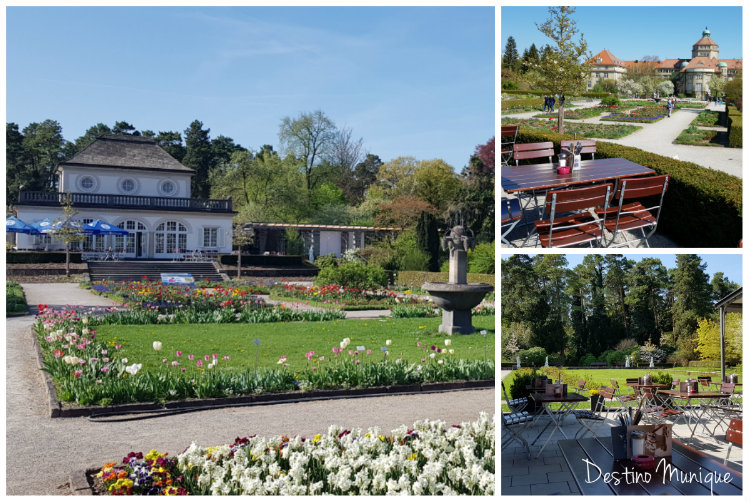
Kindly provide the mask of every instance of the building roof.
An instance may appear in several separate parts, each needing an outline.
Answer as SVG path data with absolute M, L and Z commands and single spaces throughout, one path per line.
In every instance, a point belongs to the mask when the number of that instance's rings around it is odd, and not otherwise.
M 588 63 L 596 65 L 617 66 L 625 67 L 625 65 L 623 61 L 617 58 L 608 50 L 604 49 L 589 60 Z M 601 61 L 597 60 L 601 59 Z
M 691 60 L 687 66 L 683 67 L 681 71 L 696 70 L 705 70 L 716 71 L 719 60 L 711 58 L 705 57 L 696 57 Z
M 718 47 L 718 43 L 717 45 L 713 40 L 708 37 L 703 37 L 694 44 L 692 45 L 696 46 L 711 45 Z
M 658 69 L 673 69 L 678 70 L 683 62 L 688 62 L 690 60 L 677 58 L 678 59 L 666 59 L 658 63 L 656 67 Z
M 61 166 L 118 168 L 177 172 L 194 175 L 194 170 L 183 165 L 164 150 L 151 139 L 139 136 L 125 135 L 102 135 L 67 161 L 59 164 Z
M 729 69 L 734 69 L 741 70 L 742 68 L 742 59 L 720 59 L 717 61 L 725 63 Z
M 728 312 L 742 312 L 742 287 L 740 287 L 717 302 L 714 306 L 720 309 L 723 308 Z

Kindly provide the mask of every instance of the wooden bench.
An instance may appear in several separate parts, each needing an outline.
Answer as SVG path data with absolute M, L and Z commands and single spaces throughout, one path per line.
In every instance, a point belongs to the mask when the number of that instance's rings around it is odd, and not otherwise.
M 593 367 L 607 367 L 608 364 L 605 362 L 593 362 L 588 366 Z
M 513 147 L 516 141 L 519 128 L 516 124 L 511 126 L 501 126 L 501 165 L 509 165 L 510 159 L 513 155 L 514 152 Z

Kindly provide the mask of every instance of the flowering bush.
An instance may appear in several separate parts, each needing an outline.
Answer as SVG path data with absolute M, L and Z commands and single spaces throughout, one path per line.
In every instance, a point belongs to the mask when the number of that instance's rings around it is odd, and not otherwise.
M 187 495 L 185 488 L 178 485 L 184 483 L 184 476 L 174 476 L 176 462 L 176 458 L 168 458 L 166 453 L 160 453 L 156 450 L 152 450 L 144 456 L 141 452 L 136 453 L 131 452 L 123 458 L 122 464 L 119 468 L 115 462 L 107 463 L 96 476 L 109 494 L 116 495 Z
M 303 301 L 310 301 L 337 306 L 387 306 L 402 303 L 420 303 L 419 299 L 410 297 L 401 297 L 393 290 L 378 289 L 374 290 L 350 287 L 334 284 L 317 285 L 308 287 L 303 285 L 288 283 L 282 283 L 274 286 L 271 291 L 276 295 L 281 297 L 299 299 Z
M 164 492 L 171 490 L 178 494 L 231 495 L 402 495 L 420 494 L 441 495 L 457 494 L 494 495 L 495 447 L 495 423 L 482 411 L 477 421 L 448 426 L 444 421 L 417 421 L 411 429 L 403 426 L 384 436 L 377 428 L 349 430 L 339 426 L 331 426 L 325 435 L 317 434 L 313 438 L 278 436 L 267 438 L 253 436 L 235 439 L 233 444 L 204 448 L 193 443 L 183 454 L 165 460 L 172 483 Z M 121 470 L 126 474 L 120 480 L 129 480 L 130 494 L 147 494 L 133 490 L 139 475 L 134 474 L 140 466 L 137 458 L 128 457 L 128 463 Z M 153 483 L 145 479 L 138 487 L 153 487 Z M 114 473 L 115 468 L 110 464 L 101 473 Z M 135 458 L 138 468 L 130 467 Z

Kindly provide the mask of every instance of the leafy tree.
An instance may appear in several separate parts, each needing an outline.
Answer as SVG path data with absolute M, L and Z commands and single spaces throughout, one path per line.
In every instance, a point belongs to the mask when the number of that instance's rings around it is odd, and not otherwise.
M 589 64 L 581 61 L 587 61 L 590 57 L 587 52 L 587 44 L 582 34 L 576 43 L 573 39 L 578 32 L 575 22 L 571 18 L 576 9 L 567 6 L 549 7 L 550 17 L 541 25 L 537 25 L 537 29 L 552 40 L 552 46 L 547 54 L 543 56 L 537 68 L 542 77 L 540 86 L 549 93 L 559 96 L 558 109 L 558 133 L 564 133 L 564 113 L 565 95 L 576 91 L 585 89 L 590 68 Z
M 466 215 L 466 226 L 473 231 L 478 242 L 491 242 L 495 240 L 494 227 L 495 194 L 494 190 L 495 178 L 495 138 L 493 137 L 486 143 L 476 147 L 474 153 L 470 158 L 468 167 L 463 170 L 463 191 L 457 196 L 456 207 Z
M 311 113 L 302 113 L 296 118 L 285 117 L 282 121 L 279 132 L 279 139 L 284 153 L 291 154 L 302 162 L 302 168 L 305 176 L 308 200 L 317 181 L 314 170 L 318 163 L 329 155 L 336 139 L 336 126 L 322 111 L 318 110 Z
M 364 151 L 363 142 L 362 138 L 354 139 L 350 128 L 342 128 L 336 132 L 332 143 L 328 161 L 335 170 L 337 184 L 345 194 L 351 193 L 356 182 L 355 175 L 356 166 L 363 161 Z
M 519 58 L 518 52 L 515 40 L 512 36 L 509 36 L 506 43 L 505 49 L 503 53 L 502 60 L 502 65 L 514 71 L 518 70 Z
M 381 199 L 392 200 L 402 196 L 411 197 L 416 195 L 416 185 L 415 176 L 418 166 L 418 161 L 413 157 L 399 157 L 380 166 L 374 183 L 375 187 L 368 192 L 368 197 L 372 197 L 376 199 Z
M 83 135 L 75 140 L 75 148 L 76 152 L 83 150 L 87 146 L 100 136 L 108 134 L 113 134 L 112 129 L 108 126 L 102 123 L 97 123 L 97 124 L 87 129 Z
M 413 228 L 416 224 L 422 212 L 434 212 L 435 210 L 429 204 L 418 198 L 411 196 L 399 196 L 391 202 L 382 203 L 378 206 L 375 218 L 375 224 L 379 226 L 395 226 L 403 229 L 408 228 Z
M 420 161 L 414 174 L 415 190 L 415 194 L 421 199 L 440 212 L 447 210 L 449 205 L 455 198 L 458 192 L 460 181 L 458 177 L 451 166 L 439 159 L 425 161 Z
M 419 249 L 428 256 L 428 270 L 435 272 L 439 271 L 440 244 L 440 236 L 438 226 L 438 222 L 434 214 L 429 212 L 422 212 L 417 223 L 416 232 L 416 239 Z
M 229 162 L 232 154 L 237 151 L 246 151 L 247 149 L 235 143 L 233 139 L 227 136 L 219 135 L 211 141 L 211 154 L 212 160 L 211 167 L 216 168 Z
M 182 141 L 182 137 L 180 133 L 175 131 L 161 131 L 153 137 L 157 145 L 158 145 L 178 161 L 182 162 L 186 154 L 186 149 Z
M 716 272 L 711 281 L 712 296 L 711 300 L 714 304 L 739 288 L 738 284 L 729 280 L 722 272 Z
M 713 75 L 710 79 L 708 83 L 708 87 L 712 96 L 720 96 L 724 93 L 726 86 L 727 82 L 721 76 L 717 75 Z
M 531 69 L 538 65 L 540 58 L 539 52 L 536 47 L 533 42 L 530 47 L 524 51 L 520 64 L 520 73 L 527 73 Z
M 668 80 L 663 81 L 659 82 L 655 89 L 659 96 L 671 96 L 674 92 L 674 84 Z
M 18 124 L 12 123 L 6 123 L 6 204 L 10 205 L 15 204 L 18 200 L 18 193 L 21 186 L 31 189 L 27 184 L 27 170 L 29 162 L 28 156 L 23 144 L 23 135 L 19 130 Z
M 127 135 L 140 136 L 141 134 L 133 125 L 125 121 L 116 121 L 112 129 L 113 134 L 123 135 Z
M 660 333 L 666 330 L 671 330 L 671 317 L 667 307 L 665 298 L 667 294 L 669 279 L 668 271 L 657 258 L 645 258 L 635 264 L 628 272 L 626 277 L 627 289 L 625 299 L 630 315 L 630 327 L 629 336 L 635 338 L 638 344 L 643 344 L 649 340 L 660 340 Z
M 203 129 L 203 123 L 195 119 L 185 131 L 185 142 L 186 146 L 185 155 L 181 162 L 186 166 L 195 170 L 195 175 L 192 177 L 191 188 L 192 197 L 201 198 L 209 198 L 210 188 L 208 182 L 209 172 L 212 165 L 212 154 L 210 136 L 209 138 L 210 129 Z
M 54 232 L 55 237 L 65 243 L 66 261 L 66 276 L 70 277 L 70 245 L 75 242 L 80 242 L 85 238 L 79 223 L 79 226 L 73 219 L 78 213 L 73 207 L 71 194 L 68 191 L 61 202 L 63 212 L 62 216 L 56 219 L 54 224 L 57 228 Z
M 697 328 L 697 320 L 701 318 L 707 318 L 714 314 L 711 299 L 712 292 L 708 276 L 705 272 L 706 266 L 696 254 L 682 254 L 676 256 L 677 267 L 671 271 L 673 288 L 675 299 L 672 311 L 673 317 L 673 333 L 686 356 L 691 356 L 691 350 L 695 351 L 696 345 L 693 336 Z
M 368 153 L 364 160 L 356 164 L 353 171 L 352 179 L 345 182 L 342 188 L 347 199 L 353 204 L 359 204 L 364 200 L 366 191 L 376 179 L 378 171 L 383 164 L 382 160 L 376 155 Z
M 62 128 L 57 121 L 46 120 L 41 123 L 31 123 L 22 130 L 22 146 L 25 153 L 23 157 L 25 164 L 19 171 L 20 177 L 17 181 L 26 190 L 55 191 L 57 184 L 56 167 L 65 157 L 65 148 L 67 143 L 62 136 Z
M 697 351 L 699 352 L 701 360 L 720 360 L 721 356 L 721 342 L 720 323 L 714 320 L 704 318 L 699 320 L 696 332 Z M 742 317 L 741 313 L 728 313 L 725 317 L 725 362 L 729 365 L 735 365 L 741 363 L 742 359 Z

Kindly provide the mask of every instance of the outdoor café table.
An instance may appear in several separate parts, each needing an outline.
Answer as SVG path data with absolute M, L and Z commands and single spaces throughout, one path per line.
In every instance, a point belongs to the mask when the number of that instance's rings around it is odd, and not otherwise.
M 566 174 L 557 174 L 558 163 L 551 163 L 515 166 L 501 166 L 501 186 L 506 193 L 529 192 L 537 190 L 553 189 L 573 185 L 597 182 L 614 181 L 627 177 L 655 175 L 655 171 L 623 158 L 603 158 L 605 159 L 581 160 L 579 169 Z
M 566 417 L 575 409 L 577 403 L 591 400 L 577 393 L 568 392 L 567 394 L 561 396 L 557 396 L 539 393 L 531 394 L 532 398 L 536 404 L 542 404 L 543 409 L 543 413 L 545 413 L 550 417 L 553 427 L 547 439 L 542 446 L 537 455 L 538 458 L 551 439 L 557 429 L 560 431 L 564 438 L 567 438 L 561 426 Z M 549 408 L 551 403 L 559 403 L 560 407 L 556 413 Z M 545 427 L 531 444 L 535 444 L 547 427 Z
M 700 419 L 707 413 L 708 408 L 703 405 L 711 405 L 722 399 L 731 397 L 731 393 L 705 392 L 698 392 L 690 393 L 677 390 L 659 390 L 659 393 L 680 399 L 687 400 L 683 403 L 673 402 L 673 408 L 681 412 L 681 416 L 685 418 L 685 423 L 691 431 L 691 437 L 693 437 L 699 423 L 711 434 L 712 433 L 705 424 L 700 423 Z M 697 402 L 698 407 L 693 407 L 693 401 Z M 690 422 L 695 423 L 691 428 Z
M 659 464 L 661 458 L 657 458 L 654 470 L 634 472 L 632 463 L 628 460 L 614 460 L 610 435 L 603 437 L 585 437 L 573 440 L 560 440 L 558 444 L 579 489 L 583 495 L 738 495 L 742 495 L 742 474 L 674 439 L 672 441 L 672 455 Z M 638 473 L 638 480 L 634 481 L 635 473 Z M 648 481 L 644 473 L 649 473 Z M 610 477 L 605 481 L 605 474 Z M 630 476 L 625 473 L 628 469 Z

